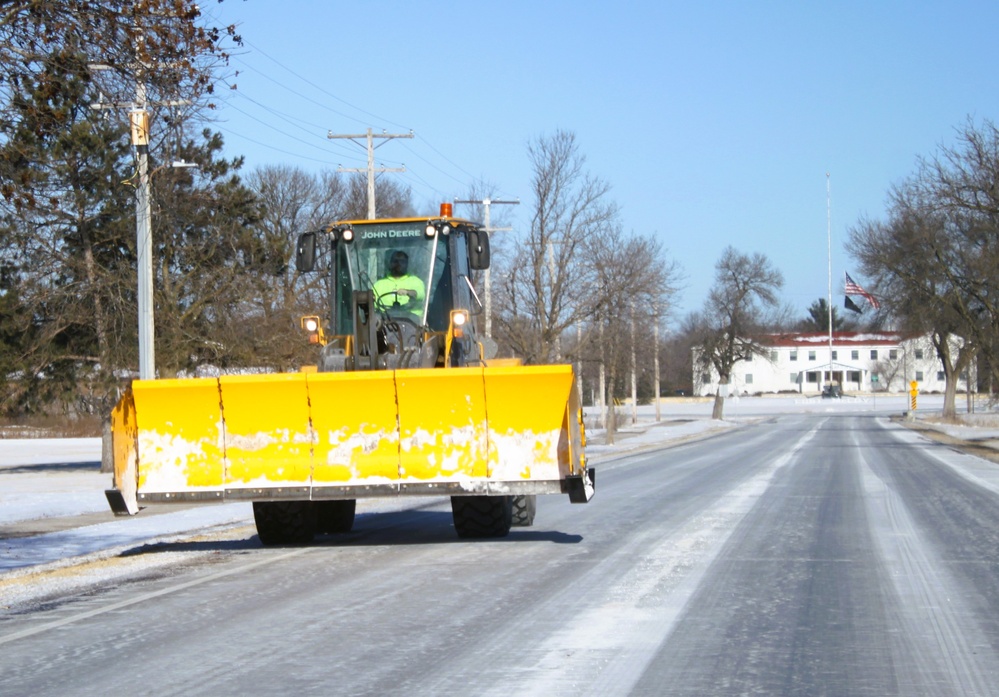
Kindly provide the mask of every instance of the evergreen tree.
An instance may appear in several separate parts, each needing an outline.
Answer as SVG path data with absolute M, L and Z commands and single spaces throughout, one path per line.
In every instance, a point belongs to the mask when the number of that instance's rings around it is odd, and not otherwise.
M 112 371 L 122 358 L 120 350 L 122 304 L 128 306 L 134 284 L 130 274 L 132 254 L 127 236 L 130 195 L 119 183 L 132 162 L 122 127 L 87 108 L 89 83 L 84 56 L 69 49 L 49 56 L 31 80 L 23 80 L 23 91 L 11 97 L 19 117 L 0 150 L 0 227 L 4 236 L 0 251 L 10 286 L 16 287 L 19 310 L 8 317 L 21 341 L 18 365 L 14 366 L 23 381 L 35 383 L 16 392 L 36 396 L 35 405 L 73 394 L 83 368 L 101 393 L 113 380 Z M 5 408 L 25 408 L 24 399 L 5 400 Z M 74 406 L 87 410 L 102 406 L 85 401 Z
M 829 306 L 825 298 L 819 298 L 809 306 L 808 311 L 809 316 L 798 324 L 798 329 L 807 332 L 829 332 Z M 855 327 L 854 323 L 840 316 L 837 307 L 832 306 L 832 324 L 834 332 L 848 331 Z

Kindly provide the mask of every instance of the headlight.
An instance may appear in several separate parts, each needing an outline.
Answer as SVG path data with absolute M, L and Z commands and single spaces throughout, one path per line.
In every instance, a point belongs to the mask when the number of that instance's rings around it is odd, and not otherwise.
M 303 319 L 303 328 L 307 331 L 311 333 L 316 332 L 319 327 L 319 322 L 317 318 L 313 317 L 308 317 Z
M 467 322 L 468 316 L 464 311 L 454 312 L 453 318 L 453 322 L 456 327 L 461 327 Z
M 351 242 L 354 238 L 354 232 L 352 228 L 348 227 L 342 230 L 341 235 L 341 239 L 346 242 Z
M 432 223 L 428 223 L 426 227 L 425 232 L 426 237 L 431 238 L 435 237 L 436 231 L 436 227 Z

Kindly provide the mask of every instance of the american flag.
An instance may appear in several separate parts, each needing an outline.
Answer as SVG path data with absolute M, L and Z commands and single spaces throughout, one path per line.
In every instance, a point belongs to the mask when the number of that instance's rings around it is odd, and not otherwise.
M 845 295 L 859 295 L 865 298 L 870 303 L 873 308 L 877 309 L 881 306 L 874 296 L 855 283 L 848 273 L 845 273 Z

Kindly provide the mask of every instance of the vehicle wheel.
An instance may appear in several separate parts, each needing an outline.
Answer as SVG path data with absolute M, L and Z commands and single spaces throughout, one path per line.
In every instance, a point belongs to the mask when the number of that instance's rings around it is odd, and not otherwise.
M 512 523 L 513 527 L 528 527 L 532 526 L 536 515 L 537 499 L 537 495 L 512 496 Z
M 267 501 L 263 502 L 253 502 L 254 517 L 259 538 L 263 545 L 298 544 L 312 542 L 316 529 L 316 508 L 311 501 Z
M 316 509 L 316 531 L 321 534 L 329 534 L 346 533 L 351 531 L 355 518 L 356 500 L 331 500 L 329 501 L 317 501 L 313 502 Z
M 512 496 L 452 496 L 451 500 L 454 525 L 458 536 L 462 538 L 497 538 L 507 536 L 512 524 Z

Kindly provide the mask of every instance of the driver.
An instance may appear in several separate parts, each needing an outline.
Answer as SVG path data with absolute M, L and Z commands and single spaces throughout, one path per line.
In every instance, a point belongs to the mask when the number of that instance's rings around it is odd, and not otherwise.
M 422 315 L 425 292 L 425 285 L 421 279 L 408 273 L 408 255 L 400 250 L 396 250 L 390 255 L 388 274 L 374 283 L 373 288 L 375 295 L 375 301 L 378 308 L 385 311 L 402 309 L 411 313 L 418 318 Z

